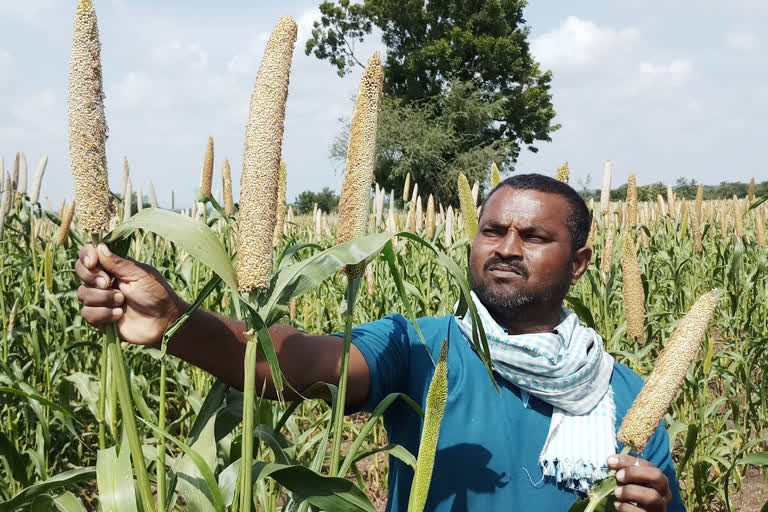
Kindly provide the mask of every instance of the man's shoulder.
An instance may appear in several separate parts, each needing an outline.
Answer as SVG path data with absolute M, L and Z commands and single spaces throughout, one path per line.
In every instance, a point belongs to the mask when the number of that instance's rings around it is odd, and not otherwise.
M 432 335 L 445 337 L 445 333 L 450 329 L 452 324 L 456 324 L 455 318 L 451 315 L 446 315 L 442 316 L 424 316 L 416 319 L 419 328 L 426 337 L 427 333 Z M 413 323 L 411 320 L 399 313 L 391 313 L 377 322 L 385 322 L 397 324 L 400 327 L 407 330 L 418 338 L 418 335 Z

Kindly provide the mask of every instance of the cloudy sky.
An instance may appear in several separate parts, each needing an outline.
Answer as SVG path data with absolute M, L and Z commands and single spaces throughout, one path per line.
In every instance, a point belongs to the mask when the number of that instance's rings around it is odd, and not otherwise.
M 768 37 L 762 29 L 768 22 L 768 3 L 763 0 L 733 0 L 726 4 L 709 0 L 583 0 L 537 0 L 525 10 L 535 57 L 554 73 L 553 99 L 561 129 L 536 153 L 524 152 L 516 169 L 552 174 L 562 162 L 569 161 L 574 186 L 582 185 L 591 175 L 591 186 L 599 186 L 604 160 L 613 161 L 615 187 L 635 171 L 640 185 L 660 180 L 672 184 L 680 175 L 712 185 L 724 180 L 768 179 L 765 125 L 768 118 Z M 304 55 L 303 49 L 320 1 L 199 1 L 95 0 L 101 33 L 107 115 L 109 126 L 108 159 L 113 190 L 119 190 L 123 155 L 129 159 L 134 190 L 140 182 L 146 191 L 152 180 L 162 204 L 169 206 L 171 189 L 175 189 L 178 207 L 190 202 L 198 179 L 208 135 L 215 139 L 217 170 L 225 155 L 239 175 L 248 102 L 267 36 L 280 15 L 291 14 L 299 24 L 299 38 L 293 61 L 283 151 L 288 167 L 288 200 L 303 190 L 340 187 L 343 168 L 328 159 L 328 149 L 342 117 L 350 117 L 360 70 L 340 80 L 328 63 Z M 74 0 L 0 0 L 0 153 L 9 169 L 16 151 L 26 152 L 31 174 L 44 153 L 50 157 L 42 194 L 55 203 L 73 196 L 67 147 L 66 92 Z M 375 36 L 359 48 L 362 58 L 383 47 Z

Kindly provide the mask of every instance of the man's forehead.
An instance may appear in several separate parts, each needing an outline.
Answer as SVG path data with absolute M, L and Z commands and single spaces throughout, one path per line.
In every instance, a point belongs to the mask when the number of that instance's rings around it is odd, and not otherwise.
M 546 224 L 550 226 L 564 226 L 566 220 L 570 213 L 570 206 L 566 198 L 558 194 L 533 190 L 517 189 L 510 187 L 502 187 L 486 200 L 483 206 L 481 214 L 481 222 L 508 223 L 513 221 L 534 223 L 542 225 Z

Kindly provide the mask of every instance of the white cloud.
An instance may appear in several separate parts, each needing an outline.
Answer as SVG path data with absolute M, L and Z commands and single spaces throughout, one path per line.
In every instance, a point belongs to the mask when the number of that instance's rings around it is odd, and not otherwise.
M 760 45 L 760 41 L 757 35 L 750 31 L 740 31 L 736 32 L 730 32 L 725 35 L 725 43 L 728 48 L 739 51 L 749 51 L 756 50 Z
M 668 64 L 656 64 L 649 62 L 641 62 L 636 76 L 625 81 L 624 86 L 625 93 L 629 95 L 635 95 L 645 91 L 654 89 L 658 90 L 679 88 L 688 81 L 693 72 L 693 65 L 691 61 L 687 59 L 674 59 Z
M 182 43 L 176 41 L 154 48 L 152 52 L 152 60 L 157 64 L 161 66 L 171 66 L 187 68 L 191 70 L 202 71 L 206 70 L 208 66 L 208 52 L 203 49 L 197 42 Z
M 298 27 L 297 44 L 301 45 L 310 37 L 313 26 L 313 22 L 320 19 L 321 15 L 320 11 L 316 6 L 303 11 L 296 20 Z
M 631 27 L 618 29 L 607 27 L 602 27 L 591 21 L 569 16 L 557 29 L 539 36 L 532 41 L 531 48 L 533 55 L 545 66 L 558 71 L 585 71 L 593 67 L 605 58 L 616 55 L 627 49 L 638 39 L 640 34 L 637 29 Z
M 152 78 L 147 74 L 141 71 L 137 72 L 132 71 L 127 74 L 118 83 L 114 85 L 109 95 L 110 99 L 118 106 L 127 107 L 137 106 L 152 96 L 155 88 Z

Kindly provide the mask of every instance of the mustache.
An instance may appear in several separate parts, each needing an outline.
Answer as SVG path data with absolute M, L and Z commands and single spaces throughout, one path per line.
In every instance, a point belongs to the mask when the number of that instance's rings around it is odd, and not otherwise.
M 497 267 L 514 271 L 526 278 L 528 278 L 529 274 L 528 270 L 524 264 L 517 260 L 510 260 L 497 257 L 493 257 L 486 261 L 483 266 L 483 271 L 487 271 L 493 267 Z

